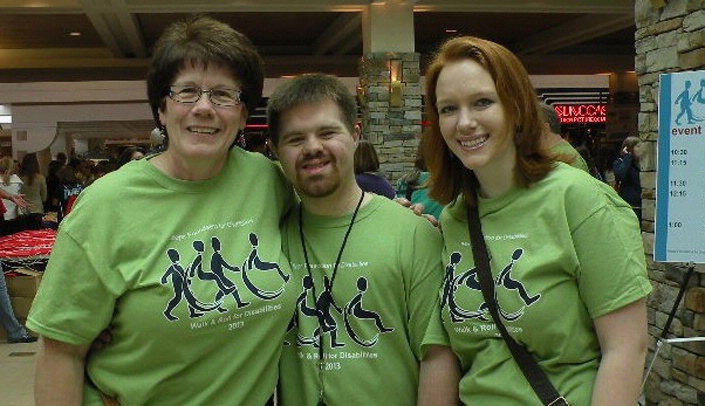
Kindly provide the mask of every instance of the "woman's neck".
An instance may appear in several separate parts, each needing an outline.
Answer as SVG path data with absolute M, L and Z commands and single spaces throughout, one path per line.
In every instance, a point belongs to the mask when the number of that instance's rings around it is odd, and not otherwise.
M 485 198 L 495 198 L 507 192 L 516 186 L 516 174 L 515 176 L 516 166 L 515 159 L 509 160 L 498 160 L 496 165 L 490 165 L 474 171 L 479 183 L 479 196 Z
M 210 160 L 207 162 L 201 163 L 180 159 L 167 151 L 149 160 L 155 167 L 171 177 L 182 180 L 196 181 L 209 179 L 214 177 L 220 173 L 224 166 L 227 156 L 222 160 L 216 161 Z

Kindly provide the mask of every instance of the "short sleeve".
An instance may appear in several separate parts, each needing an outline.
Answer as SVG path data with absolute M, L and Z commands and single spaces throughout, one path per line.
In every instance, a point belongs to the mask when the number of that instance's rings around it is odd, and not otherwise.
M 438 230 L 429 224 L 425 224 L 426 219 L 417 219 L 419 223 L 416 227 L 409 245 L 410 249 L 408 256 L 412 259 L 407 302 L 409 307 L 409 328 L 411 335 L 410 339 L 411 347 L 418 360 L 422 359 L 424 352 L 421 346 L 435 344 L 447 344 L 447 339 L 442 336 L 436 340 L 437 336 L 427 336 L 429 325 L 436 318 L 440 318 L 440 314 L 438 293 L 442 283 L 443 269 L 441 261 L 442 245 L 442 238 Z
M 27 326 L 32 330 L 44 336 L 60 341 L 77 345 L 90 343 L 109 323 L 112 317 L 116 300 L 115 283 L 101 278 L 92 263 L 91 259 L 79 244 L 66 232 L 59 232 L 50 260 L 27 321 Z
M 573 233 L 574 244 L 580 265 L 578 273 L 578 284 L 582 300 L 590 315 L 594 319 L 618 309 L 646 296 L 651 290 L 646 269 L 645 256 L 637 219 L 629 206 L 605 205 L 586 219 Z

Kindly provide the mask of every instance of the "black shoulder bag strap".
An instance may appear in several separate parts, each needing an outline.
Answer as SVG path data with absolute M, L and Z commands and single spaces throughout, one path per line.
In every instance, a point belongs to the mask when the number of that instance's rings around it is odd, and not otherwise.
M 569 406 L 567 400 L 560 395 L 528 350 L 513 339 L 502 322 L 499 314 L 494 287 L 494 280 L 491 273 L 489 255 L 482 232 L 480 219 L 477 204 L 472 205 L 467 204 L 468 225 L 474 259 L 483 296 L 498 330 L 505 341 L 513 357 L 527 380 L 544 406 Z

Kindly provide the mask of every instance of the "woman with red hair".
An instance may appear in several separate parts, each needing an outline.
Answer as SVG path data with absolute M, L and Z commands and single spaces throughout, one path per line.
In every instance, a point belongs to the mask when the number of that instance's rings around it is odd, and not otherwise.
M 424 140 L 424 155 L 430 172 L 430 196 L 447 206 L 440 218 L 445 244 L 443 255 L 446 271 L 442 293 L 441 321 L 461 362 L 460 398 L 464 404 L 536 405 L 540 399 L 523 373 L 508 346 L 510 341 L 526 349 L 557 393 L 555 405 L 635 405 L 647 346 L 647 331 L 645 297 L 651 291 L 637 219 L 629 206 L 608 186 L 583 171 L 557 161 L 541 147 L 542 121 L 538 100 L 527 73 L 517 57 L 501 45 L 474 37 L 457 37 L 442 45 L 426 73 L 426 110 L 430 126 Z

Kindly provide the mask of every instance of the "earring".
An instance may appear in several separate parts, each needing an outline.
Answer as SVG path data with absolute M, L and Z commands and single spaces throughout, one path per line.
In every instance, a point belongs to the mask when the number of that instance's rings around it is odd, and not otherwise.
M 247 145 L 247 142 L 245 136 L 244 129 L 239 129 L 237 133 L 236 132 L 235 143 L 237 145 L 244 149 L 246 149 Z
M 166 137 L 164 132 L 162 128 L 156 127 L 151 131 L 150 136 L 150 140 L 153 144 L 158 145 L 162 145 Z

